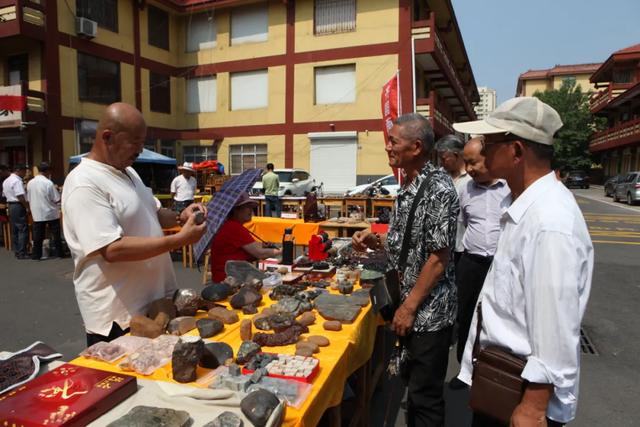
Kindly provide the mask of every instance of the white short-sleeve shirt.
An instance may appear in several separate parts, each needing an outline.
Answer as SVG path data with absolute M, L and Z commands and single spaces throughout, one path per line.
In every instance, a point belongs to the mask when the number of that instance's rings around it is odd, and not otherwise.
M 181 173 L 172 181 L 170 189 L 171 193 L 175 193 L 174 200 L 179 201 L 184 201 L 193 200 L 194 198 L 197 183 L 195 177 L 190 177 L 188 181 Z
M 62 197 L 62 209 L 64 216 L 64 234 L 74 260 L 74 284 L 79 307 L 87 332 L 108 336 L 114 321 L 124 329 L 128 327 L 131 317 L 138 314 L 146 314 L 147 305 L 156 299 L 168 296 L 176 289 L 176 279 L 170 257 L 168 253 L 141 261 L 108 263 L 97 251 L 124 236 L 155 237 L 164 236 L 158 220 L 156 202 L 151 190 L 146 187 L 134 169 L 130 167 L 123 172 L 106 164 L 83 157 L 81 163 L 66 177 Z
M 27 185 L 27 197 L 34 222 L 38 222 L 55 220 L 60 218 L 60 208 L 59 210 L 60 195 L 58 191 L 55 187 L 52 181 L 45 176 L 39 175 L 30 180 Z
M 13 173 L 5 179 L 2 186 L 2 190 L 5 198 L 7 199 L 7 202 L 18 202 L 18 196 L 22 195 L 24 197 L 25 193 L 23 181 L 19 176 Z

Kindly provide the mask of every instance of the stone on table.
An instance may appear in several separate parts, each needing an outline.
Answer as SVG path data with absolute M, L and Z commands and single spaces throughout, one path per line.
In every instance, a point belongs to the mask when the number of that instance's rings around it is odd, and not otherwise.
M 310 348 L 306 347 L 300 347 L 302 348 L 297 348 L 295 352 L 295 355 L 306 357 L 310 357 L 313 356 L 314 353 Z
M 267 320 L 270 326 L 270 329 L 274 330 L 275 332 L 279 332 L 284 330 L 292 326 L 295 322 L 295 318 L 291 314 L 287 313 L 277 313 L 268 317 Z
M 201 291 L 201 295 L 202 299 L 213 302 L 216 302 L 224 300 L 233 293 L 233 288 L 229 284 L 222 282 L 224 283 L 213 283 L 207 286 Z
M 201 300 L 199 292 L 197 290 L 190 288 L 182 288 L 176 290 L 173 297 L 173 301 L 176 307 L 177 312 L 178 316 L 194 316 L 197 312 L 200 305 Z
M 261 346 L 282 346 L 296 343 L 302 333 L 308 333 L 308 328 L 299 324 L 295 324 L 282 331 L 273 334 L 263 333 L 255 333 L 252 340 Z
M 211 342 L 204 345 L 202 356 L 200 359 L 200 365 L 205 368 L 214 369 L 221 365 L 225 365 L 226 362 L 234 357 L 233 350 L 230 345 L 223 342 Z
M 196 380 L 196 372 L 197 366 L 202 356 L 204 348 L 204 343 L 200 337 L 188 336 L 180 339 L 173 349 L 172 358 L 172 371 L 174 380 L 183 383 L 192 382 Z
M 261 346 L 253 341 L 243 341 L 237 353 L 236 362 L 241 365 L 247 363 L 256 355 L 261 351 Z
M 343 280 L 345 281 L 340 281 L 337 286 L 338 289 L 341 294 L 351 294 L 353 291 L 354 286 L 353 282 L 347 281 L 349 280 Z
M 235 363 L 231 363 L 228 367 L 228 371 L 229 375 L 236 377 L 241 375 L 241 369 L 239 365 Z
M 334 331 L 338 331 L 342 330 L 342 323 L 336 320 L 329 320 L 331 321 L 326 321 L 323 323 L 323 327 L 325 330 Z
M 249 315 L 256 314 L 258 311 L 257 306 L 253 305 L 246 305 L 242 307 L 242 310 L 243 314 Z
M 312 312 L 306 312 L 297 318 L 297 322 L 304 326 L 309 326 L 315 323 L 316 317 L 314 313 Z
M 256 306 L 259 305 L 263 298 L 261 293 L 252 286 L 245 285 L 231 298 L 230 302 L 231 306 L 235 309 L 240 309 L 245 306 L 250 305 Z
M 174 335 L 182 335 L 196 328 L 196 318 L 191 316 L 180 316 L 175 318 L 170 321 L 167 327 L 167 333 Z
M 222 413 L 212 421 L 204 425 L 203 427 L 243 427 L 243 423 L 242 419 L 232 412 L 226 411 Z
M 130 327 L 130 332 L 132 336 L 135 336 L 151 338 L 155 338 L 163 334 L 165 330 L 163 322 L 153 320 L 145 316 L 137 315 L 132 317 L 129 327 Z
M 328 320 L 337 320 L 346 323 L 352 323 L 361 311 L 361 307 L 358 300 L 349 296 L 330 294 L 321 294 L 315 301 L 316 308 L 322 317 Z
M 176 307 L 172 300 L 168 298 L 161 298 L 152 302 L 149 306 L 147 312 L 147 317 L 155 320 L 160 313 L 164 313 L 168 317 L 169 321 L 177 316 L 177 312 Z
M 214 336 L 223 330 L 224 325 L 219 319 L 213 319 L 205 318 L 203 319 L 198 319 L 196 322 L 196 326 L 202 338 L 208 338 Z
M 247 319 L 243 319 L 241 322 L 240 327 L 240 336 L 243 341 L 247 341 L 251 340 L 252 336 L 252 324 L 251 320 Z
M 190 415 L 185 411 L 146 406 L 136 406 L 122 417 L 108 424 L 108 427 L 154 427 L 158 426 L 169 427 L 187 427 L 190 423 Z
M 221 321 L 225 324 L 232 324 L 238 322 L 239 318 L 235 311 L 230 310 L 224 307 L 215 307 L 208 311 L 208 317 L 212 319 L 216 319 Z
M 358 289 L 352 293 L 350 297 L 352 303 L 357 304 L 363 307 L 368 305 L 370 301 L 370 289 Z
M 225 272 L 228 277 L 231 276 L 237 281 L 241 283 L 250 283 L 254 279 L 261 281 L 267 276 L 263 272 L 256 268 L 253 264 L 246 261 L 237 261 L 231 260 L 226 262 L 225 267 Z
M 300 349 L 305 348 L 309 349 L 312 353 L 318 353 L 319 351 L 319 346 L 313 342 L 311 341 L 301 341 L 297 343 L 296 344 L 296 349 Z
M 244 398 L 242 400 L 240 405 L 243 413 L 256 427 L 261 427 L 265 426 L 274 411 L 278 406 L 280 402 L 276 395 L 264 389 L 260 389 L 250 393 Z
M 329 346 L 331 341 L 327 338 L 323 336 L 319 335 L 313 335 L 308 337 L 307 336 L 307 341 L 312 342 L 321 347 Z
M 296 298 L 297 297 L 284 297 L 276 303 L 271 306 L 271 308 L 280 313 L 288 313 L 295 317 L 299 316 L 303 312 L 309 311 L 313 308 L 312 304 L 308 301 Z

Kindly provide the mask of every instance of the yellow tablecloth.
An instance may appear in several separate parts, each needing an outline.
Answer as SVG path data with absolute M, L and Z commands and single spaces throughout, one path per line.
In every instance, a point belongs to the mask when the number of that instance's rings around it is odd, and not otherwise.
M 369 303 L 361 312 L 352 324 L 343 324 L 343 331 L 325 331 L 322 326 L 324 319 L 316 312 L 316 322 L 309 327 L 310 331 L 309 335 L 323 335 L 331 341 L 330 346 L 321 348 L 319 354 L 313 355 L 320 360 L 320 370 L 313 382 L 312 391 L 300 409 L 287 407 L 284 426 L 315 426 L 327 408 L 341 404 L 344 385 L 348 376 L 369 360 L 373 351 L 377 322 Z M 227 342 L 237 354 L 241 342 L 239 330 L 240 321 L 232 325 L 225 325 L 225 329 L 212 339 Z M 113 372 L 122 372 L 117 366 L 117 362 L 113 364 L 78 357 L 70 363 Z M 172 381 L 171 363 L 148 376 L 136 375 L 140 378 L 167 381 Z M 295 345 L 275 347 L 263 347 L 263 351 L 267 352 L 295 354 Z M 275 303 L 265 294 L 259 310 Z M 207 373 L 208 369 L 198 368 L 198 378 Z M 240 319 L 254 317 L 251 315 L 244 315 L 237 309 Z M 197 335 L 197 330 L 193 330 L 187 335 Z M 204 311 L 196 317 L 205 317 Z M 191 383 L 195 388 L 199 385 Z
M 247 229 L 267 242 L 278 243 L 282 243 L 282 238 L 285 228 L 293 228 L 293 233 L 296 245 L 308 245 L 311 236 L 318 233 L 319 227 L 318 223 L 307 223 L 300 219 L 286 219 L 270 217 L 262 217 L 254 216 L 252 220 L 248 223 L 244 224 Z

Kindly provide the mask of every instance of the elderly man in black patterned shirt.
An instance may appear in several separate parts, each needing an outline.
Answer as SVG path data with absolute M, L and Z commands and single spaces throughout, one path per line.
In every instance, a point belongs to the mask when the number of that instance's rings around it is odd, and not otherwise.
M 443 169 L 435 167 L 427 160 L 434 144 L 434 135 L 428 120 L 418 114 L 407 114 L 397 118 L 389 134 L 389 140 L 385 147 L 391 167 L 405 169 L 406 182 L 398 193 L 387 235 L 380 235 L 366 231 L 355 233 L 352 241 L 355 249 L 360 250 L 384 246 L 389 254 L 390 267 L 398 269 L 402 278 L 401 283 L 402 303 L 395 313 L 391 326 L 396 334 L 403 337 L 409 358 L 405 378 L 408 388 L 408 406 L 407 421 L 409 426 L 444 426 L 444 409 L 443 388 L 448 362 L 448 353 L 452 330 L 456 317 L 457 301 L 452 253 L 455 243 L 457 218 L 459 211 L 458 196 L 451 178 Z M 411 227 L 411 239 L 406 261 L 399 259 L 406 227 Z M 419 200 L 412 224 L 407 224 L 410 209 L 416 196 Z M 421 185 L 427 179 L 423 194 L 417 194 Z

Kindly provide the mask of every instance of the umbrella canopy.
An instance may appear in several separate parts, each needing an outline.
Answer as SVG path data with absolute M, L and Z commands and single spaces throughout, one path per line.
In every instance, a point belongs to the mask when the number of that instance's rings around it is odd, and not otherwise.
M 225 183 L 219 192 L 218 191 L 207 205 L 207 230 L 200 240 L 194 246 L 194 253 L 197 264 L 199 263 L 203 255 L 210 246 L 216 234 L 222 225 L 226 220 L 229 214 L 242 194 L 247 192 L 260 177 L 262 173 L 262 169 L 248 169 L 240 175 L 232 178 Z
M 138 157 L 134 163 L 151 163 L 156 164 L 175 165 L 177 164 L 176 159 L 157 153 L 147 149 L 143 149 L 143 151 Z M 80 163 L 80 160 L 89 153 L 85 153 L 79 155 L 73 156 L 69 158 L 69 164 L 75 164 Z

